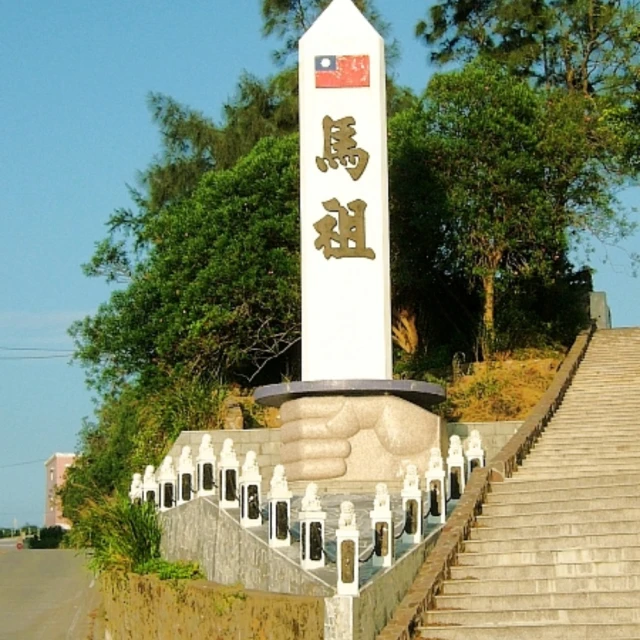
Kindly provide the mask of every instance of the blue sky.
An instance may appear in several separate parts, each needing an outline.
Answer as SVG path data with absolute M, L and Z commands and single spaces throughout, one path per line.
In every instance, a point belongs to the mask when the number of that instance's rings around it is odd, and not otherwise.
M 66 355 L 55 351 L 10 351 L 6 348 L 68 350 L 73 347 L 65 332 L 71 322 L 93 312 L 110 294 L 107 285 L 82 276 L 80 265 L 91 257 L 94 243 L 105 236 L 105 222 L 114 209 L 130 204 L 126 184 L 135 184 L 136 171 L 144 168 L 159 150 L 159 140 L 144 103 L 149 91 L 164 93 L 217 119 L 243 69 L 262 77 L 274 71 L 269 54 L 275 44 L 260 37 L 259 0 L 151 0 L 91 2 L 84 0 L 26 0 L 3 3 L 0 29 L 0 333 L 0 527 L 13 521 L 42 523 L 44 510 L 44 469 L 41 462 L 55 451 L 74 451 L 82 418 L 92 414 L 91 394 L 85 389 L 83 372 L 64 357 L 43 359 L 39 356 Z M 422 91 L 431 73 L 425 49 L 413 38 L 413 28 L 428 4 L 423 0 L 378 0 L 377 4 L 401 45 L 402 58 L 397 67 L 397 80 Z M 623 251 L 612 251 L 613 265 L 602 265 L 597 257 L 596 288 L 607 291 L 615 325 L 640 325 L 640 282 L 632 277 Z M 640 252 L 640 243 L 636 237 L 626 248 Z M 624 195 L 630 205 L 637 192 Z

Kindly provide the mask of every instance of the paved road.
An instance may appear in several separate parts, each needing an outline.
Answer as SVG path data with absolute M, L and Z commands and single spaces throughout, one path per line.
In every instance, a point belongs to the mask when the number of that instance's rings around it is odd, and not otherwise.
M 15 541 L 0 540 L 0 640 L 86 640 L 89 628 L 89 614 L 99 603 L 98 589 L 91 574 L 84 566 L 85 559 L 72 550 L 15 550 Z

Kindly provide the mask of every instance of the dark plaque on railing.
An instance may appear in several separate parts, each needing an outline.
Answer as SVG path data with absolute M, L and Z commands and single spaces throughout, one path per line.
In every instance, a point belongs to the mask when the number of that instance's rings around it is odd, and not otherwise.
M 205 463 L 202 467 L 202 488 L 208 491 L 212 490 L 214 485 L 213 472 L 213 463 Z
M 174 500 L 174 488 L 173 483 L 164 483 L 164 507 L 169 508 L 173 506 Z
M 322 557 L 323 548 L 322 531 L 322 523 L 318 522 L 310 522 L 310 559 L 314 561 L 319 561 Z
M 276 502 L 276 539 L 283 540 L 287 539 L 289 523 L 288 522 L 288 514 L 287 503 L 283 501 Z
M 406 504 L 406 508 L 405 531 L 408 534 L 415 534 L 418 529 L 418 504 L 416 500 L 408 500 Z
M 440 483 L 432 483 L 430 491 L 430 514 L 434 516 L 440 516 L 440 498 L 438 484 Z
M 252 484 L 248 486 L 248 518 L 252 520 L 257 520 L 260 516 L 259 502 L 258 487 Z
M 450 473 L 450 483 L 451 481 L 450 497 L 453 499 L 459 499 L 461 495 L 460 490 L 461 483 L 460 482 L 460 468 L 454 468 Z
M 192 478 L 191 474 L 182 474 L 181 479 L 181 492 L 183 501 L 190 501 L 192 493 Z
M 303 522 L 301 525 L 301 548 L 302 560 L 306 560 L 306 530 L 307 528 L 306 523 Z
M 380 557 L 384 557 L 388 554 L 389 544 L 389 538 L 388 523 L 384 522 L 378 522 L 375 526 L 375 547 L 374 551 L 376 556 Z
M 156 497 L 155 491 L 146 491 L 146 502 L 148 502 L 155 503 Z
M 236 495 L 237 491 L 236 480 L 237 473 L 233 468 L 225 470 L 226 477 L 226 481 L 225 500 L 230 501 L 236 500 Z
M 354 540 L 345 540 L 341 542 L 341 565 L 340 569 L 341 573 L 341 579 L 344 584 L 349 584 L 354 582 L 355 545 Z

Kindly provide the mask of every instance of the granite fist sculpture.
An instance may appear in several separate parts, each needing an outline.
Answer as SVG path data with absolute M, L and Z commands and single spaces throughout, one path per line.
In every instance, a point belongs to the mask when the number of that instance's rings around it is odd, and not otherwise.
M 387 396 L 349 397 L 344 396 L 303 397 L 284 403 L 281 408 L 282 430 L 282 460 L 290 480 L 320 480 L 339 479 L 349 481 L 400 480 L 408 464 L 414 464 L 422 471 L 426 470 L 431 447 L 441 447 L 441 426 L 439 417 L 399 397 Z

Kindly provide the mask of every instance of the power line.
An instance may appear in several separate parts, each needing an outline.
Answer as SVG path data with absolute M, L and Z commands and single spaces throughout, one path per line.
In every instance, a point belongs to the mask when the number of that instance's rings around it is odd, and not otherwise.
M 68 358 L 71 356 L 68 354 L 60 354 L 58 355 L 53 355 L 31 356 L 0 356 L 0 360 L 40 360 L 49 359 L 64 358 Z
M 35 464 L 42 463 L 43 463 L 47 460 L 45 459 L 39 459 L 35 460 L 21 462 L 5 465 L 0 465 L 0 469 L 4 469 L 8 468 L 17 467 Z
M 5 351 L 29 351 L 42 352 L 65 353 L 73 353 L 73 350 L 69 349 L 55 348 L 24 347 L 14 347 L 0 346 L 0 350 Z

